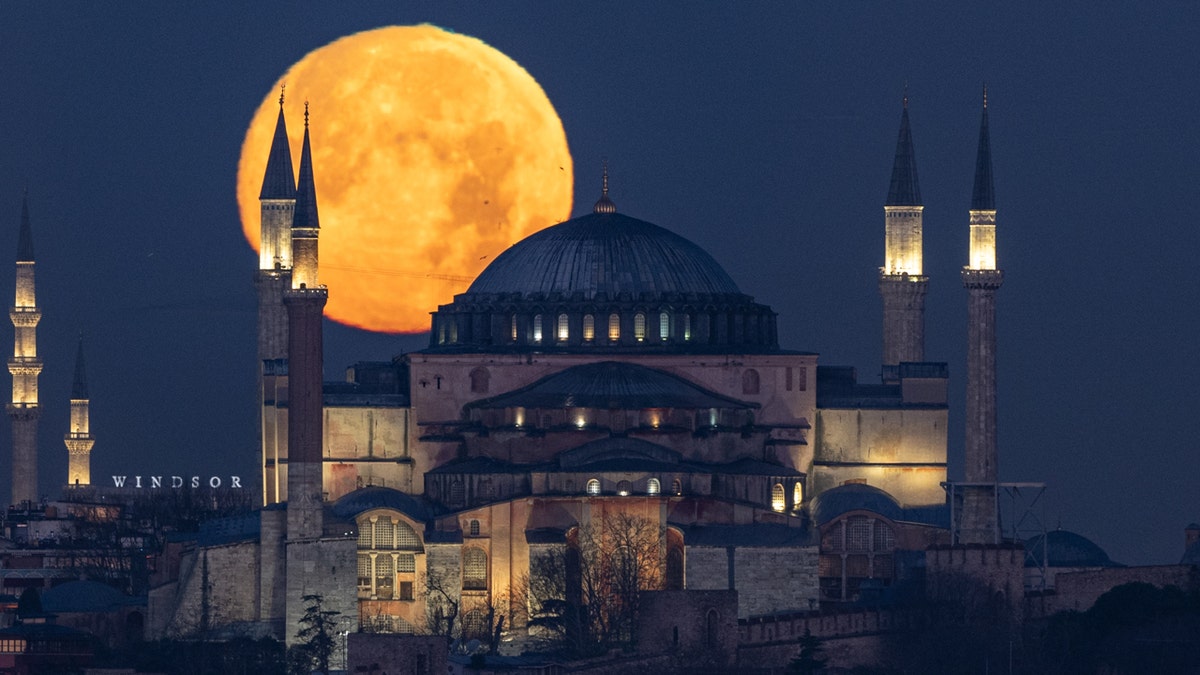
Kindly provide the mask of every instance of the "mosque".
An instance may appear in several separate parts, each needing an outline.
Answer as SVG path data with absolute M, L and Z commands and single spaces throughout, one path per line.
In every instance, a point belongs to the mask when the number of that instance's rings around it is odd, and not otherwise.
M 263 508 L 245 519 L 210 524 L 163 563 L 165 572 L 148 597 L 147 637 L 188 635 L 216 626 L 284 638 L 294 636 L 308 596 L 322 595 L 326 609 L 340 611 L 347 631 L 425 633 L 434 622 L 464 637 L 486 636 L 499 614 L 518 630 L 543 609 L 530 584 L 548 559 L 567 560 L 567 579 L 578 581 L 586 566 L 636 570 L 640 589 L 737 591 L 737 603 L 707 608 L 710 622 L 804 610 L 918 588 L 939 547 L 1002 545 L 996 507 L 995 384 L 995 294 L 1004 278 L 995 257 L 995 213 L 985 93 L 969 222 L 971 247 L 962 275 L 971 319 L 968 367 L 966 480 L 947 495 L 948 368 L 924 354 L 924 299 L 929 282 L 922 268 L 922 206 L 906 98 L 884 218 L 882 379 L 860 383 L 854 368 L 820 365 L 818 353 L 780 347 L 773 309 L 747 296 L 707 251 L 675 233 L 618 211 L 604 174 L 600 196 L 589 213 L 535 233 L 502 252 L 463 293 L 432 311 L 429 348 L 385 362 L 354 363 L 343 382 L 323 382 L 322 311 L 329 292 L 319 281 L 319 215 L 307 111 L 298 173 L 293 168 L 282 102 L 261 192 L 262 242 L 257 274 Z M 14 456 L 19 460 L 36 431 L 36 307 L 26 215 L 19 252 L 13 404 Z M 78 379 L 69 439 L 75 485 L 88 483 L 86 385 Z M 14 496 L 36 491 L 36 478 L 13 473 Z

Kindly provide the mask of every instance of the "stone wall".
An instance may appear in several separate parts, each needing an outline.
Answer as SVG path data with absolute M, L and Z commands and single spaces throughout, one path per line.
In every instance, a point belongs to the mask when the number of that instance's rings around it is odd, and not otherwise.
M 1147 583 L 1158 587 L 1175 586 L 1186 591 L 1200 589 L 1200 568 L 1190 565 L 1163 565 L 1157 566 L 1120 567 L 1057 573 L 1055 592 L 1028 597 L 1027 604 L 1030 616 L 1047 616 L 1060 611 L 1086 611 L 1091 608 L 1099 597 L 1116 587 L 1124 584 L 1138 582 Z
M 352 538 L 332 538 L 310 541 L 288 542 L 286 546 L 287 567 L 286 582 L 286 605 L 284 638 L 291 645 L 300 626 L 299 621 L 308 605 L 303 599 L 306 595 L 319 595 L 323 598 L 323 610 L 340 612 L 340 630 L 356 631 L 358 627 L 357 582 L 357 556 L 356 541 Z
M 735 547 L 688 546 L 685 550 L 685 583 L 689 590 L 728 590 L 732 589 L 739 592 L 738 617 L 812 609 L 817 605 L 819 597 L 817 547 L 786 547 L 776 548 L 743 546 Z
M 690 658 L 708 667 L 727 666 L 733 663 L 738 647 L 738 593 L 734 591 L 703 591 L 688 590 L 643 592 L 640 597 L 640 613 L 637 639 L 638 651 L 645 654 L 671 653 L 686 659 Z
M 181 561 L 178 581 L 154 589 L 149 598 L 147 638 L 191 637 L 204 634 L 230 624 L 256 622 L 259 617 L 259 597 L 258 578 L 259 551 L 257 541 L 247 541 L 227 545 L 198 548 L 186 554 Z

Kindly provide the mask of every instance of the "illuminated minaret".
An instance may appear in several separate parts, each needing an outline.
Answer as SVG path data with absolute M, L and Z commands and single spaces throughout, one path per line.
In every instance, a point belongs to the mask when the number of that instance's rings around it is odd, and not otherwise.
M 983 92 L 983 107 L 970 216 L 970 240 L 969 263 L 962 271 L 962 280 L 968 294 L 968 345 L 967 370 L 965 480 L 959 540 L 966 544 L 999 544 L 996 397 L 996 328 L 995 295 L 1003 281 L 1003 272 L 996 267 L 995 230 L 996 216 L 988 124 L 986 86 Z
M 42 361 L 37 357 L 36 331 L 41 315 L 35 296 L 35 263 L 31 229 L 28 210 L 28 194 L 23 200 L 16 261 L 15 302 L 9 313 L 14 327 L 14 353 L 8 364 L 13 382 L 11 403 L 7 407 L 12 423 L 13 449 L 12 464 L 12 503 L 17 504 L 27 501 L 36 502 L 38 498 L 37 431 L 40 410 L 38 402 L 38 376 L 42 369 Z
M 323 404 L 322 392 L 323 370 L 322 317 L 328 291 L 318 283 L 318 245 L 319 221 L 311 155 L 308 121 L 308 108 L 306 102 L 304 135 L 292 228 L 293 266 L 290 288 L 282 295 L 288 317 L 288 362 L 289 388 L 287 481 L 288 485 L 288 540 L 316 539 L 322 535 L 322 460 Z
M 78 348 L 70 402 L 70 421 L 69 432 L 65 435 L 64 442 L 68 451 L 68 487 L 90 486 L 90 454 L 95 442 L 94 436 L 90 432 L 89 407 L 89 397 L 86 378 L 82 336 L 81 335 Z
M 883 366 L 895 366 L 902 362 L 924 361 L 924 305 L 929 279 L 923 275 L 922 258 L 922 220 L 923 214 L 913 144 L 908 115 L 908 97 L 905 93 L 900 130 L 889 191 L 885 207 L 885 261 L 880 270 L 879 288 L 883 299 Z
M 260 195 L 260 265 L 255 278 L 258 295 L 258 370 L 259 434 L 262 451 L 262 472 L 264 505 L 282 500 L 279 468 L 287 456 L 281 456 L 282 439 L 266 437 L 276 435 L 278 431 L 273 419 L 264 419 L 266 408 L 261 404 L 273 396 L 264 390 L 264 361 L 283 359 L 287 356 L 288 336 L 287 313 L 283 304 L 283 293 L 290 285 L 290 269 L 292 265 L 291 227 L 294 216 L 296 188 L 283 108 L 284 97 L 282 87 L 279 99 L 280 108 Z

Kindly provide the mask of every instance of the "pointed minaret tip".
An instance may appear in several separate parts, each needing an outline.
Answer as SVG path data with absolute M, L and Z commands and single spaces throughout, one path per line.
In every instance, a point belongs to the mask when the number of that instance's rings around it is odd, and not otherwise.
M 609 190 L 608 181 L 607 159 L 602 161 L 602 194 L 599 200 L 594 204 L 593 213 L 600 214 L 608 214 L 616 212 L 616 207 L 614 202 L 612 202 L 608 195 Z
M 297 182 L 296 199 L 292 228 L 319 229 L 319 220 L 311 151 L 309 124 L 309 105 L 306 100 L 305 105 L 304 121 L 305 125 L 299 170 L 299 177 Z
M 73 381 L 71 398 L 74 400 L 85 400 L 89 398 L 86 377 L 86 373 L 83 344 L 83 335 L 81 331 L 79 338 L 76 362 Z
M 35 260 L 28 204 L 28 191 L 27 187 L 23 195 L 21 220 L 19 228 L 17 255 L 16 262 L 33 262 Z
M 915 154 L 908 113 L 908 95 L 906 84 L 903 100 L 903 109 L 892 174 L 886 206 L 922 206 L 915 158 Z
M 987 89 L 985 83 L 983 91 L 981 122 L 977 152 L 977 158 L 972 197 L 971 210 L 995 210 L 995 200 L 988 123 Z
M 260 194 L 259 200 L 295 200 L 296 186 L 283 106 L 285 85 L 281 85 L 279 100 L 279 111 Z

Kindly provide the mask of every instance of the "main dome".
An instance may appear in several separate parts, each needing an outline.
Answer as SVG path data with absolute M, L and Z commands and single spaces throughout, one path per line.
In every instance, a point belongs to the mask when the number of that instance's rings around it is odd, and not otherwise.
M 590 299 L 602 294 L 611 298 L 630 293 L 632 297 L 679 295 L 709 296 L 741 293 L 736 284 L 716 261 L 696 244 L 662 227 L 617 213 L 592 213 L 542 230 L 513 245 L 494 260 L 474 281 L 466 293 L 473 294 L 571 295 L 579 293 Z

